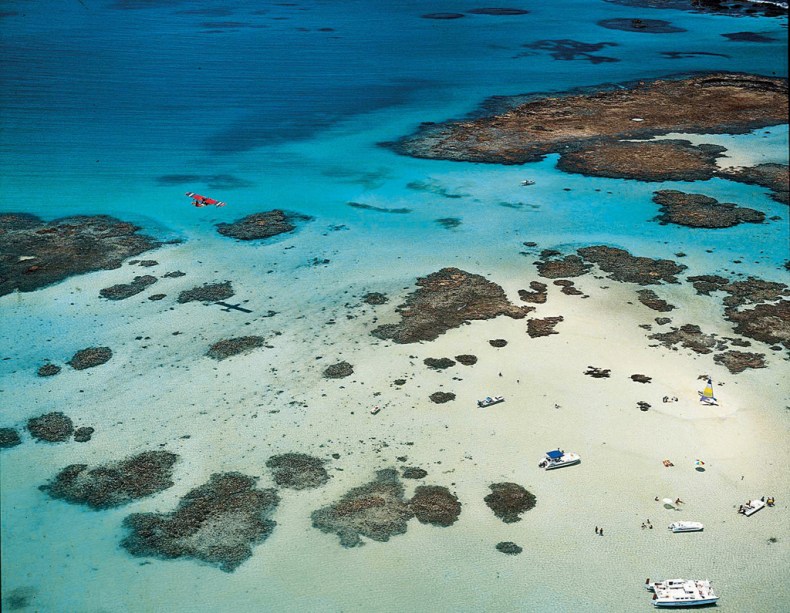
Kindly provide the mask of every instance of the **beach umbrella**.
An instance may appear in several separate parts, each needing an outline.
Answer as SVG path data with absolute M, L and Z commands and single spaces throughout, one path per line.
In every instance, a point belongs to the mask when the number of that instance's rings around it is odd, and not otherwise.
M 674 500 L 667 498 L 662 499 L 662 501 L 664 504 L 672 506 L 675 506 Z

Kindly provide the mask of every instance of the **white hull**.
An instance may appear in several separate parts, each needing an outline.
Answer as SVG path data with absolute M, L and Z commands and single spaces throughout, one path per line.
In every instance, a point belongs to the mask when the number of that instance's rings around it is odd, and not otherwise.
M 719 598 L 714 592 L 708 580 L 694 580 L 674 579 L 665 581 L 646 582 L 645 587 L 650 591 L 654 592 L 652 603 L 657 608 L 704 606 L 716 603 Z
M 766 503 L 761 500 L 751 500 L 746 505 L 742 505 L 740 509 L 739 508 L 739 513 L 749 517 L 765 507 Z
M 577 458 L 575 459 L 566 461 L 556 462 L 549 463 L 545 468 L 545 470 L 551 470 L 568 466 L 571 466 L 580 463 L 581 459 Z
M 675 601 L 668 601 L 654 600 L 653 603 L 655 607 L 682 607 L 701 606 L 713 604 L 718 601 L 718 597 L 694 601 L 685 601 L 681 602 Z
M 699 522 L 675 522 L 670 524 L 668 528 L 674 533 L 703 531 L 704 525 Z

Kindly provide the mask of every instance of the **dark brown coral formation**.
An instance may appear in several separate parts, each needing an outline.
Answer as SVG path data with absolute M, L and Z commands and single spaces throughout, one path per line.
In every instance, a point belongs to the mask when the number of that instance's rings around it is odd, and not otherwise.
M 790 291 L 784 283 L 768 281 L 752 277 L 739 281 L 731 282 L 726 278 L 715 274 L 687 277 L 699 294 L 708 295 L 716 290 L 728 294 L 722 301 L 725 307 L 725 318 L 735 324 L 735 332 L 746 337 L 771 344 L 778 343 L 790 349 Z M 752 305 L 757 305 L 752 308 L 743 308 Z
M 728 368 L 730 373 L 735 374 L 742 372 L 747 369 L 758 369 L 767 367 L 764 354 L 756 353 L 743 352 L 735 350 L 730 350 L 723 353 L 714 355 L 714 362 L 721 364 Z
M 536 497 L 530 492 L 521 486 L 511 482 L 490 484 L 491 493 L 484 498 L 485 503 L 494 513 L 501 520 L 506 523 L 511 523 L 520 521 L 520 515 L 536 506 Z
M 489 343 L 492 347 L 499 348 L 505 347 L 508 343 L 507 340 L 503 339 L 492 339 L 488 341 L 490 342 Z
M 592 366 L 588 366 L 586 372 L 582 373 L 593 378 L 609 378 L 610 376 L 611 370 Z
M 537 261 L 535 264 L 538 270 L 539 275 L 546 278 L 557 279 L 582 276 L 586 274 L 592 266 L 585 263 L 578 255 L 569 255 L 558 259 L 548 259 L 555 256 L 544 257 L 544 261 Z
M 654 291 L 647 289 L 637 290 L 638 300 L 647 307 L 659 312 L 668 312 L 676 308 L 675 306 L 658 297 Z
M 678 283 L 676 275 L 688 267 L 670 260 L 633 256 L 627 250 L 605 246 L 593 246 L 578 249 L 577 252 L 586 260 L 597 264 L 604 271 L 608 273 L 609 278 L 619 281 L 634 283 L 642 285 L 666 283 Z
M 246 336 L 221 340 L 211 345 L 206 355 L 216 360 L 222 360 L 251 350 L 263 346 L 265 342 L 264 338 L 259 336 Z
M 91 347 L 77 351 L 67 363 L 76 370 L 82 370 L 102 365 L 111 359 L 113 354 L 109 347 Z
M 369 292 L 363 296 L 363 301 L 370 305 L 379 305 L 384 304 L 389 301 L 385 294 L 378 292 Z
M 87 464 L 78 464 L 66 466 L 50 483 L 39 488 L 53 498 L 61 499 L 74 504 L 82 504 L 97 510 L 116 507 L 159 492 L 172 486 L 172 469 L 179 456 L 175 454 L 164 451 L 153 451 L 142 453 L 120 461 L 97 466 L 89 469 Z
M 473 320 L 484 320 L 503 315 L 518 319 L 523 318 L 532 309 L 528 307 L 517 307 L 510 303 L 501 287 L 479 275 L 466 272 L 456 268 L 444 268 L 439 271 L 417 280 L 418 289 L 407 297 L 406 302 L 397 309 L 402 318 L 399 323 L 380 326 L 372 331 L 373 335 L 383 339 L 391 339 L 397 343 L 410 343 L 425 340 L 433 340 L 447 331 Z
M 353 366 L 344 360 L 335 364 L 328 366 L 323 372 L 324 378 L 332 378 L 330 379 L 344 378 L 349 376 L 354 373 Z
M 75 442 L 86 442 L 90 441 L 95 430 L 93 427 L 80 427 L 75 430 L 74 434 L 74 438 Z
M 22 442 L 18 432 L 15 428 L 5 427 L 0 428 L 0 449 L 15 447 Z
M 547 96 L 538 95 L 494 98 L 487 103 L 482 114 L 459 121 L 423 124 L 417 134 L 402 139 L 393 145 L 398 152 L 417 157 L 464 161 L 515 164 L 538 160 L 548 153 L 559 152 L 597 142 L 614 142 L 625 139 L 638 139 L 671 132 L 706 133 L 743 133 L 758 127 L 785 123 L 788 115 L 787 83 L 785 79 L 745 74 L 712 73 L 674 80 L 642 81 L 618 87 L 613 86 L 601 87 L 600 91 Z
M 456 496 L 445 487 L 439 486 L 418 486 L 409 504 L 417 520 L 423 523 L 444 527 L 451 526 L 459 517 L 462 505 Z
M 418 467 L 407 467 L 402 469 L 402 473 L 401 476 L 406 479 L 421 479 L 427 476 L 428 472 L 423 469 Z
M 388 541 L 390 537 L 407 532 L 407 522 L 415 515 L 404 497 L 404 489 L 394 468 L 377 471 L 375 480 L 369 483 L 349 490 L 338 502 L 314 511 L 311 516 L 313 526 L 324 532 L 337 534 L 343 547 L 363 546 L 362 536 L 381 542 Z
M 59 373 L 63 368 L 53 363 L 47 363 L 38 368 L 37 373 L 38 377 L 46 377 L 53 376 Z
M 501 552 L 510 555 L 516 555 L 520 554 L 524 549 L 516 544 L 516 543 L 508 541 L 504 541 L 506 542 L 501 542 L 496 545 L 496 549 Z
M 29 292 L 75 275 L 105 269 L 119 268 L 125 259 L 160 246 L 159 242 L 150 237 L 136 233 L 142 228 L 109 216 L 76 216 L 45 222 L 36 216 L 20 213 L 0 213 L 0 292 L 0 297 L 15 290 Z
M 233 296 L 235 292 L 233 291 L 231 280 L 219 283 L 206 283 L 201 286 L 197 286 L 188 290 L 182 291 L 177 298 L 177 302 L 182 304 L 193 301 L 210 302 L 222 301 Z
M 196 559 L 217 566 L 225 572 L 231 572 L 252 556 L 252 547 L 266 540 L 277 524 L 270 517 L 279 503 L 279 497 L 274 489 L 254 490 L 256 479 L 236 472 L 212 475 L 209 482 L 190 491 L 183 497 L 172 513 L 139 513 L 128 516 L 123 522 L 130 534 L 120 543 L 130 554 L 140 557 L 154 557 L 164 559 L 187 558 Z
M 563 153 L 558 161 L 557 166 L 561 171 L 594 176 L 654 182 L 677 180 L 682 181 L 708 180 L 718 169 L 715 161 L 725 149 L 715 145 L 693 145 L 687 140 L 657 140 L 641 142 L 626 141 L 612 142 L 599 142 Z
M 69 439 L 74 431 L 73 422 L 68 416 L 61 412 L 52 412 L 33 418 L 29 419 L 27 423 L 27 428 L 33 438 L 48 442 L 63 442 Z
M 247 216 L 232 223 L 223 223 L 217 224 L 217 231 L 222 235 L 245 241 L 265 239 L 281 234 L 295 231 L 297 222 L 310 221 L 311 217 L 297 213 L 283 211 L 276 209 L 266 212 L 258 213 Z
M 455 360 L 464 365 L 469 366 L 473 365 L 477 363 L 478 359 L 475 355 L 469 354 L 463 354 L 455 356 Z
M 643 383 L 650 383 L 652 379 L 652 378 L 643 374 L 632 374 L 630 377 L 632 381 Z
M 547 290 L 548 288 L 546 284 L 536 281 L 531 281 L 530 284 L 531 292 L 521 289 L 518 293 L 522 301 L 530 303 L 542 304 L 546 302 L 547 298 Z
M 158 281 L 157 277 L 150 275 L 136 276 L 131 283 L 123 284 L 117 284 L 100 290 L 100 296 L 109 300 L 122 300 L 143 292 L 148 287 Z
M 324 466 L 324 460 L 300 453 L 288 453 L 274 456 L 267 460 L 266 465 L 272 471 L 275 482 L 278 486 L 299 490 L 315 488 L 325 484 L 329 480 L 329 476 Z
M 431 401 L 437 404 L 441 404 L 452 401 L 457 397 L 454 393 L 437 391 L 439 392 L 432 393 L 429 397 Z
M 717 348 L 723 349 L 722 341 L 717 341 L 715 334 L 704 334 L 699 326 L 691 324 L 686 324 L 678 328 L 672 328 L 670 332 L 652 334 L 648 338 L 659 341 L 664 347 L 673 348 L 678 344 L 699 354 L 706 354 L 710 353 Z
M 532 338 L 543 337 L 559 333 L 554 329 L 556 325 L 565 319 L 561 316 L 555 317 L 548 317 L 540 319 L 530 319 L 527 323 L 527 333 Z
M 713 198 L 708 197 L 701 194 L 690 194 L 675 190 L 662 190 L 654 192 L 653 201 L 661 206 L 661 214 L 657 218 L 663 224 L 671 223 L 694 228 L 727 228 L 743 223 L 762 223 L 766 217 L 763 213 L 753 209 L 739 206 L 733 203 L 722 203 Z
M 752 167 L 730 168 L 720 171 L 718 174 L 731 180 L 765 187 L 771 190 L 771 197 L 778 202 L 789 204 L 790 178 L 788 165 L 772 163 L 765 163 Z
M 555 285 L 561 287 L 561 292 L 566 295 L 584 295 L 583 292 L 576 287 L 573 281 L 568 280 L 564 279 L 557 279 L 552 283 Z
M 423 360 L 424 364 L 430 368 L 436 370 L 443 370 L 452 367 L 457 363 L 453 360 L 445 357 L 441 358 L 432 358 L 430 357 Z
M 731 307 L 725 311 L 727 319 L 735 324 L 735 332 L 749 338 L 771 344 L 780 344 L 790 350 L 790 300 L 785 299 L 773 304 L 760 304 L 751 309 L 737 310 Z

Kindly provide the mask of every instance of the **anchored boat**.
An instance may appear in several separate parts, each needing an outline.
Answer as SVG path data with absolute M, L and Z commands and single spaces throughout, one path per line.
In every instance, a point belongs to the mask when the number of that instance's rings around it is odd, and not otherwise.
M 716 603 L 719 598 L 713 590 L 709 580 L 692 580 L 678 579 L 652 582 L 648 578 L 645 585 L 648 590 L 654 592 L 653 603 L 655 607 L 684 607 L 710 605 Z
M 477 401 L 477 407 L 484 408 L 499 403 L 504 402 L 505 398 L 502 396 L 496 396 L 492 397 L 486 397 L 485 399 Z
M 551 451 L 548 451 L 538 465 L 542 469 L 549 470 L 572 465 L 580 463 L 581 459 L 577 453 L 571 452 L 565 452 L 559 449 Z
M 752 515 L 766 506 L 765 501 L 758 499 L 750 500 L 746 503 L 739 506 L 738 513 L 742 514 L 748 517 Z
M 700 522 L 686 521 L 678 521 L 670 524 L 668 527 L 673 533 L 688 532 L 701 531 L 704 529 L 704 525 Z

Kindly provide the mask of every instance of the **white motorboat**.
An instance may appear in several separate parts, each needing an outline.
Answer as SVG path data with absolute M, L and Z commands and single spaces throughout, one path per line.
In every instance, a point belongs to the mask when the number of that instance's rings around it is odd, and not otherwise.
M 375 415 L 380 412 L 381 408 L 381 407 L 377 405 L 370 409 L 370 413 L 373 415 Z
M 502 396 L 495 396 L 493 397 L 487 397 L 482 400 L 477 400 L 477 407 L 483 408 L 494 405 L 499 403 L 504 402 L 505 398 Z
M 522 186 L 530 186 L 535 184 L 535 181 L 531 180 L 523 180 L 521 183 Z
M 686 521 L 678 521 L 670 524 L 668 527 L 673 533 L 688 532 L 701 531 L 704 529 L 704 525 L 700 522 Z
M 758 499 L 748 501 L 746 504 L 741 505 L 738 510 L 738 513 L 742 514 L 748 517 L 752 515 L 766 506 L 765 501 Z
M 577 453 L 571 452 L 565 452 L 559 449 L 551 451 L 548 451 L 538 465 L 541 468 L 548 470 L 569 466 L 580 463 L 581 459 Z
M 654 592 L 653 603 L 655 607 L 685 607 L 709 605 L 716 603 L 719 598 L 715 593 L 708 580 L 693 580 L 677 579 L 651 582 L 648 578 L 645 585 L 648 590 Z

